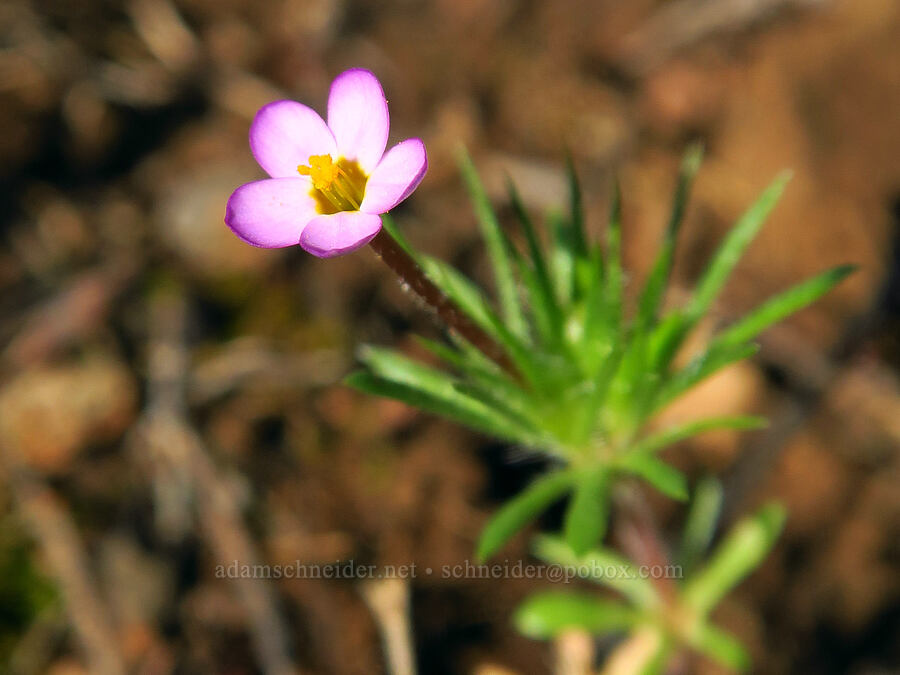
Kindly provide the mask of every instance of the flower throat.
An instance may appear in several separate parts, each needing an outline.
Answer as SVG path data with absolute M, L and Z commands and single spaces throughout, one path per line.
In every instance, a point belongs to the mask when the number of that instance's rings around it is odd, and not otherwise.
M 313 187 L 310 193 L 316 203 L 317 211 L 324 215 L 347 211 L 358 211 L 363 198 L 366 183 L 368 178 L 356 160 L 351 160 L 341 157 L 335 163 L 329 154 L 309 156 L 309 165 L 299 165 L 297 168 L 299 175 L 310 176 Z

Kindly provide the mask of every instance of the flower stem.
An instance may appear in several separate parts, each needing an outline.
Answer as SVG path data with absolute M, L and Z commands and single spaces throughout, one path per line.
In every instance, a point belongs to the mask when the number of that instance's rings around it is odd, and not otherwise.
M 678 596 L 677 585 L 674 579 L 665 576 L 665 572 L 672 568 L 666 545 L 649 505 L 632 485 L 622 485 L 614 492 L 614 500 L 618 509 L 618 516 L 614 529 L 614 535 L 622 551 L 635 563 L 646 568 L 657 568 L 664 574 L 650 577 L 663 601 L 671 602 Z
M 476 324 L 442 291 L 429 279 L 415 261 L 383 227 L 370 243 L 372 248 L 391 270 L 407 284 L 408 288 L 414 292 L 433 309 L 446 326 L 478 349 L 515 378 L 519 377 L 517 370 L 503 349 L 495 340 Z

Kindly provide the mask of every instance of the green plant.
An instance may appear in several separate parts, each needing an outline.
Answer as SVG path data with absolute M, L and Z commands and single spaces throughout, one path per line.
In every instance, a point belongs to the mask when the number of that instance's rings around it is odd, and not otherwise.
M 485 529 L 478 546 L 478 557 L 485 560 L 547 507 L 567 494 L 571 495 L 565 519 L 565 539 L 574 552 L 581 555 L 603 539 L 612 487 L 622 478 L 636 475 L 672 499 L 687 500 L 689 487 L 683 474 L 658 457 L 661 450 L 673 443 L 713 429 L 755 429 L 766 424 L 762 418 L 750 416 L 708 418 L 661 431 L 649 432 L 653 415 L 722 368 L 757 353 L 753 339 L 766 328 L 820 298 L 853 270 L 852 265 L 833 268 L 776 296 L 715 334 L 704 350 L 683 367 L 675 366 L 675 356 L 693 329 L 709 311 L 733 269 L 776 204 L 789 178 L 781 174 L 743 215 L 719 247 L 684 305 L 664 312 L 663 301 L 692 180 L 700 165 L 701 151 L 693 147 L 682 162 L 670 216 L 659 251 L 632 312 L 626 309 L 621 250 L 622 240 L 620 198 L 616 188 L 604 245 L 586 240 L 580 185 L 569 161 L 570 213 L 548 215 L 551 244 L 545 246 L 513 186 L 509 186 L 510 200 L 527 247 L 522 253 L 502 228 L 468 155 L 461 153 L 460 166 L 475 208 L 495 279 L 499 311 L 494 309 L 478 286 L 453 267 L 423 254 L 416 254 L 389 219 L 384 226 L 464 314 L 501 347 L 511 367 L 486 357 L 483 351 L 451 331 L 449 345 L 422 339 L 422 344 L 446 364 L 446 369 L 435 368 L 391 350 L 366 345 L 358 354 L 366 369 L 348 376 L 347 384 L 369 393 L 394 398 L 553 458 L 557 466 L 501 508 Z

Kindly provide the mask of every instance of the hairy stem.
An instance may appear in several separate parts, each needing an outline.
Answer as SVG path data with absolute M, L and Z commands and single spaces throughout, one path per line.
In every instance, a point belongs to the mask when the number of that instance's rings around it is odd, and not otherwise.
M 430 280 L 415 261 L 393 238 L 383 227 L 369 245 L 391 270 L 407 284 L 408 288 L 414 292 L 428 305 L 432 308 L 447 327 L 469 342 L 511 375 L 518 377 L 516 369 L 503 349 L 496 341 L 476 324 L 449 298 Z

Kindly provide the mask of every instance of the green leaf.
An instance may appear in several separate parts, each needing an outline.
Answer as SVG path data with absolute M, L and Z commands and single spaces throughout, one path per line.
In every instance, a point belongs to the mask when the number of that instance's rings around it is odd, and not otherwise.
M 797 285 L 772 298 L 726 329 L 716 338 L 715 343 L 724 346 L 736 345 L 752 339 L 767 328 L 812 303 L 825 294 L 856 269 L 856 265 L 843 265 L 831 269 Z
M 645 333 L 632 332 L 630 338 L 625 345 L 620 364 L 612 382 L 612 395 L 617 399 L 631 399 L 636 382 L 647 372 L 643 367 L 645 362 L 647 338 Z
M 677 352 L 677 350 L 690 330 L 690 325 L 686 317 L 679 309 L 675 309 L 661 320 L 651 334 L 649 342 L 649 363 L 651 369 L 657 372 L 664 372 Z
M 526 263 L 522 257 L 517 257 L 516 261 L 518 272 L 526 292 L 527 304 L 540 340 L 545 345 L 557 346 L 561 344 L 562 324 L 561 316 L 551 288 L 548 292 L 540 280 L 536 271 Z
M 562 318 L 540 241 L 532 221 L 527 212 L 513 183 L 509 180 L 507 184 L 511 205 L 525 235 L 533 270 L 527 279 L 523 273 L 523 280 L 527 285 L 532 309 L 545 317 L 545 339 L 549 342 L 557 342 L 562 332 Z
M 573 498 L 566 513 L 564 528 L 566 541 L 576 555 L 581 556 L 601 540 L 607 528 L 609 512 L 609 474 L 606 467 L 598 467 L 578 473 Z
M 414 335 L 413 337 L 418 344 L 460 372 L 466 371 L 469 365 L 463 353 L 455 348 L 434 340 L 420 336 Z
M 680 550 L 677 559 L 687 574 L 695 567 L 697 563 L 706 552 L 713 538 L 722 503 L 723 493 L 721 483 L 713 477 L 706 477 L 699 482 L 694 491 L 693 499 L 686 520 Z
M 389 349 L 368 345 L 362 345 L 358 351 L 358 359 L 370 368 L 372 372 L 382 378 L 395 382 L 408 385 L 425 392 L 441 396 L 452 396 L 456 379 L 449 375 Z
M 567 227 L 565 217 L 557 211 L 551 211 L 547 216 L 547 223 L 552 236 L 552 244 L 550 260 L 551 278 L 556 290 L 556 296 L 559 300 L 561 307 L 566 307 L 572 302 L 574 289 L 573 284 L 575 259 L 571 237 L 571 229 Z
M 521 342 L 519 338 L 509 330 L 487 303 L 478 286 L 453 267 L 435 258 L 423 255 L 420 260 L 423 269 L 430 279 L 476 323 L 501 345 L 525 377 L 533 382 L 538 378 L 538 372 L 530 348 Z
M 566 169 L 569 191 L 572 250 L 575 257 L 586 257 L 588 251 L 587 240 L 585 232 L 585 222 L 581 187 L 571 153 L 567 153 L 566 160 Z
M 688 334 L 709 309 L 747 248 L 756 236 L 781 196 L 790 176 L 788 171 L 778 176 L 756 201 L 741 217 L 726 237 L 701 277 L 689 302 L 682 312 L 671 315 L 654 340 L 654 362 L 657 369 L 666 366 L 673 357 Z
M 527 265 L 521 258 L 517 260 L 519 275 L 528 293 L 528 305 L 535 319 L 535 323 L 542 340 L 548 344 L 558 344 L 562 331 L 562 317 L 556 300 L 556 296 L 538 236 L 533 223 L 513 182 L 507 179 L 507 189 L 512 208 L 525 234 L 531 265 Z
M 780 198 L 790 177 L 790 172 L 782 172 L 749 209 L 744 213 L 731 230 L 713 257 L 697 285 L 693 295 L 685 310 L 689 323 L 693 324 L 705 314 L 717 296 L 748 246 L 754 239 Z
M 549 277 L 541 243 L 532 220 L 527 211 L 513 182 L 507 176 L 507 189 L 513 211 L 522 227 L 526 240 L 531 261 L 534 268 L 544 279 L 548 289 L 551 288 Z
M 692 421 L 681 424 L 651 435 L 638 442 L 631 451 L 636 454 L 650 454 L 655 453 L 668 446 L 704 432 L 723 429 L 744 430 L 759 429 L 767 426 L 767 419 L 755 416 L 722 416 Z
M 543 561 L 563 567 L 570 568 L 581 577 L 588 579 L 622 594 L 636 607 L 647 609 L 657 606 L 660 600 L 651 580 L 640 576 L 637 570 L 630 561 L 608 548 L 598 547 L 581 556 L 576 555 L 572 550 L 561 538 L 544 535 L 535 536 L 533 547 L 535 555 Z
M 613 347 L 612 342 L 614 328 L 609 316 L 609 305 L 604 284 L 602 262 L 602 255 L 597 249 L 593 256 L 586 288 L 586 293 L 583 333 L 579 351 L 581 359 L 583 372 L 590 374 L 595 373 L 605 357 Z
M 490 520 L 482 532 L 478 543 L 476 556 L 479 562 L 483 562 L 495 553 L 514 535 L 569 490 L 573 486 L 574 476 L 570 471 L 558 471 L 537 479 L 532 485 L 504 505 Z
M 784 507 L 773 503 L 764 507 L 756 514 L 739 522 L 720 545 L 706 565 L 686 583 L 683 594 L 685 603 L 702 615 L 706 615 L 731 590 L 762 562 L 774 544 L 784 524 L 786 513 Z
M 622 205 L 620 184 L 615 179 L 612 195 L 609 220 L 606 235 L 606 270 L 605 289 L 607 297 L 607 303 L 610 307 L 610 317 L 615 328 L 619 327 L 621 320 L 623 297 L 624 277 L 622 267 Z
M 454 383 L 456 390 L 466 396 L 479 401 L 489 408 L 500 413 L 520 427 L 523 436 L 528 436 L 536 440 L 540 436 L 537 425 L 531 420 L 534 413 L 531 401 L 520 395 L 510 397 L 492 386 L 470 381 L 463 381 Z
M 508 256 L 508 242 L 486 193 L 473 163 L 467 152 L 461 147 L 458 153 L 458 162 L 469 193 L 472 200 L 494 273 L 500 306 L 506 324 L 514 334 L 524 337 L 527 333 L 526 324 L 519 301 L 517 286 L 511 263 Z
M 528 418 L 530 401 L 524 393 L 503 376 L 481 375 L 487 379 L 486 386 L 481 388 L 471 383 L 462 382 L 457 378 L 390 350 L 371 346 L 362 346 L 359 351 L 359 358 L 377 377 L 408 386 L 420 391 L 453 403 L 458 407 L 467 406 L 473 408 L 473 400 L 482 403 L 487 408 L 499 413 L 507 420 L 517 425 L 522 432 L 520 436 L 530 436 L 536 432 L 535 427 Z
M 642 618 L 640 613 L 617 602 L 598 599 L 590 595 L 567 592 L 550 591 L 532 595 L 515 612 L 514 621 L 518 630 L 525 635 L 537 639 L 552 638 L 569 629 L 580 629 L 593 634 L 620 632 L 633 626 Z
M 661 387 L 656 396 L 652 410 L 658 410 L 685 392 L 725 367 L 754 355 L 759 349 L 758 345 L 752 344 L 735 344 L 714 342 L 707 351 L 692 360 L 685 368 L 671 376 Z
M 688 640 L 689 645 L 725 667 L 741 672 L 749 670 L 751 663 L 749 655 L 741 643 L 732 635 L 707 623 L 701 623 L 696 630 L 691 633 Z
M 457 371 L 459 375 L 473 385 L 502 399 L 506 405 L 527 416 L 533 413 L 532 398 L 504 371 L 480 352 L 465 343 L 463 348 L 455 349 L 444 344 L 419 336 L 415 336 L 416 341 L 423 347 L 443 360 Z
M 569 236 L 573 258 L 573 273 L 572 286 L 577 297 L 581 298 L 589 288 L 596 266 L 602 270 L 603 257 L 590 255 L 585 229 L 585 222 L 582 196 L 582 192 L 572 155 L 567 152 L 566 163 L 566 169 L 569 191 L 570 212 L 568 222 Z
M 498 411 L 489 408 L 479 401 L 470 398 L 455 390 L 445 395 L 427 392 L 410 385 L 392 381 L 364 371 L 349 374 L 344 380 L 344 384 L 365 393 L 398 400 L 418 409 L 437 414 L 487 434 L 515 442 L 530 444 L 534 441 L 521 426 Z
M 653 456 L 641 454 L 632 454 L 621 459 L 618 465 L 621 469 L 638 476 L 649 482 L 658 490 L 670 498 L 680 501 L 686 501 L 689 497 L 687 481 L 682 473 L 667 463 Z
M 500 321 L 486 301 L 478 286 L 449 264 L 425 254 L 420 261 L 426 274 L 439 288 L 445 294 L 458 305 L 463 312 L 483 329 L 496 339 L 500 338 L 499 334 L 495 327 Z
M 690 188 L 702 160 L 702 148 L 697 144 L 689 149 L 682 160 L 671 214 L 658 255 L 643 288 L 639 301 L 637 325 L 639 331 L 645 330 L 655 323 L 662 301 L 673 263 L 677 236 L 681 226 L 690 192 Z
M 598 372 L 598 368 L 603 368 L 602 364 L 614 351 L 621 355 L 622 351 L 617 343 L 621 343 L 620 333 L 622 318 L 622 307 L 623 277 L 621 263 L 621 201 L 617 183 L 614 187 L 607 233 L 607 250 L 605 258 L 599 248 L 594 253 L 594 264 L 587 294 L 584 324 L 582 352 L 582 363 L 584 371 L 589 375 Z

